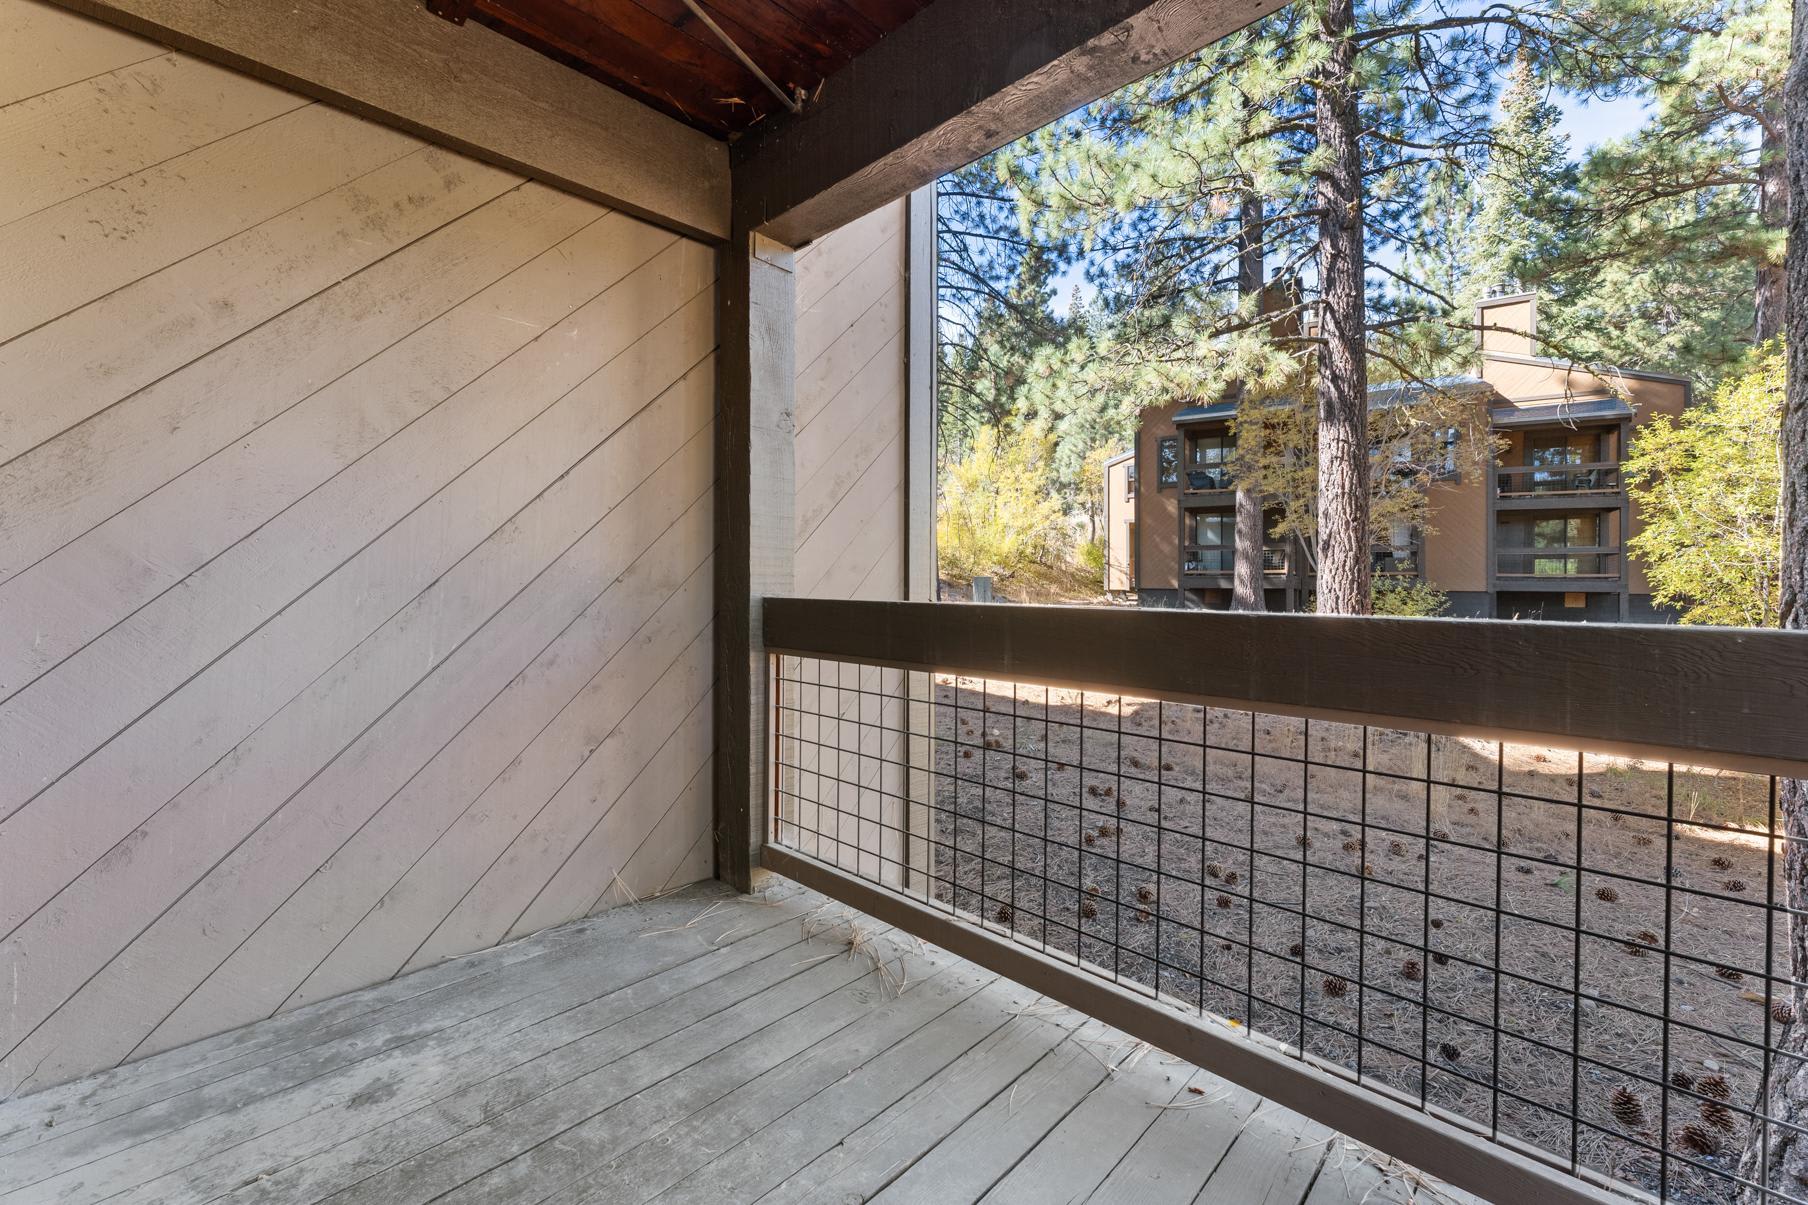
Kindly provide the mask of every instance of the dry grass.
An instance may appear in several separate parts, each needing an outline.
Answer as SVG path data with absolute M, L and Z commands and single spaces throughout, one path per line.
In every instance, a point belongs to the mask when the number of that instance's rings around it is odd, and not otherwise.
M 1662 1082 L 1663 1025 L 1654 1017 L 1670 1000 L 1670 1070 L 1726 1080 L 1734 1106 L 1754 1104 L 1762 1053 L 1729 1038 L 1763 1044 L 1773 986 L 1765 983 L 1768 781 L 1748 776 L 1677 768 L 1673 824 L 1667 823 L 1669 769 L 1660 764 L 1425 736 L 1346 726 L 1102 696 L 941 680 L 936 711 L 938 894 L 990 920 L 1004 914 L 1018 932 L 1346 1066 L 1371 1079 L 1568 1158 L 1572 1092 L 1582 1124 L 1575 1146 L 1584 1165 L 1650 1187 L 1657 1160 L 1624 1136 L 1658 1144 L 1664 1091 L 1636 1077 Z M 1700 1121 L 1715 1133 L 1719 1154 L 1697 1157 L 1706 1167 L 1732 1170 L 1744 1136 L 1697 1093 L 1668 1088 L 1669 1128 Z M 1723 1181 L 1672 1162 L 1673 1199 L 1724 1200 Z M 1666 914 L 1665 865 L 1675 886 Z M 1499 964 L 1526 978 L 1494 975 Z
M 908 968 L 903 950 L 893 950 L 891 938 L 875 930 L 875 922 L 851 909 L 828 902 L 799 918 L 805 938 L 810 941 L 825 940 L 841 949 L 804 961 L 813 962 L 843 956 L 853 960 L 865 959 L 881 983 L 881 996 L 888 992 L 894 997 L 901 997 L 909 988 Z

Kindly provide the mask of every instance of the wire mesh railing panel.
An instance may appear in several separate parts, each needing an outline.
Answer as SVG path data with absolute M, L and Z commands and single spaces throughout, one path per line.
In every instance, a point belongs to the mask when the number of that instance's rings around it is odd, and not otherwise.
M 1687 1202 L 1729 1201 L 1767 1169 L 1740 1165 L 1754 1127 L 1786 1124 L 1765 1116 L 1766 1084 L 1795 1068 L 1781 1041 L 1803 1001 L 1790 975 L 1776 779 L 1660 762 L 793 656 L 775 657 L 774 842 L 953 913 L 1119 985 L 1157 998 L 1572 1171 Z

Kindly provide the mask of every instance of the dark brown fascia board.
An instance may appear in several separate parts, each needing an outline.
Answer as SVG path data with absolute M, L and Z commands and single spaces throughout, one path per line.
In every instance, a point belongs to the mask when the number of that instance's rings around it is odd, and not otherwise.
M 730 230 L 728 146 L 475 22 L 458 27 L 433 14 L 418 0 L 310 0 L 296 4 L 244 0 L 57 0 L 65 7 L 276 84 L 707 242 L 722 242 Z
M 735 221 L 790 246 L 801 246 L 1001 146 L 1281 8 L 1283 0 L 1097 0 L 1057 3 L 1041 0 L 938 0 L 831 77 L 798 115 L 773 117 L 744 136 L 732 149 Z

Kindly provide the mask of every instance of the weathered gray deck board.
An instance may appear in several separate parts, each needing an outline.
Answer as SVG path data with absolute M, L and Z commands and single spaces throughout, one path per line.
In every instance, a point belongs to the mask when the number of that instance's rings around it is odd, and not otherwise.
M 1149 1050 L 1136 1059 L 1126 1052 L 1113 1062 L 1120 1066 L 1052 1129 L 1027 1156 L 983 1198 L 997 1205 L 1049 1205 L 1087 1200 L 1162 1113 L 1160 1106 L 1171 1103 L 1175 1095 L 1182 1092 L 1193 1068 L 1164 1065 L 1164 1057 Z
M 1267 1104 L 1255 1111 L 1241 1127 L 1235 1141 L 1195 1199 L 1195 1205 L 1299 1205 L 1313 1185 L 1335 1134 L 1323 1127 L 1285 1109 Z
M 839 1202 L 851 1199 L 907 1202 L 1222 1201 L 1317 1205 L 1412 1200 L 1413 1184 L 1327 1131 L 1152 1050 L 1139 1056 L 1121 1035 L 944 952 L 901 939 L 862 917 L 857 952 L 819 897 L 791 889 L 752 901 L 706 886 L 570 926 L 128 1065 L 89 1080 L 0 1105 L 0 1202 L 274 1205 L 451 1202 Z
M 1197 1196 L 1240 1132 L 1242 1125 L 1262 1101 L 1251 1093 L 1232 1086 L 1206 1072 L 1197 1071 L 1170 1107 L 1154 1121 L 1093 1195 L 1094 1202 L 1122 1205 L 1185 1205 Z

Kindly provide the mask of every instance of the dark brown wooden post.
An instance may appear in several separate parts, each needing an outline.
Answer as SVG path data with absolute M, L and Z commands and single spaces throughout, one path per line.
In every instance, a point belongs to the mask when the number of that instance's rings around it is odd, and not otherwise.
M 793 250 L 759 235 L 736 229 L 722 255 L 718 284 L 718 410 L 716 426 L 715 697 L 714 828 L 717 876 L 743 892 L 753 889 L 770 823 L 768 664 L 761 637 L 761 599 L 792 592 L 794 543 L 794 348 L 795 298 Z

